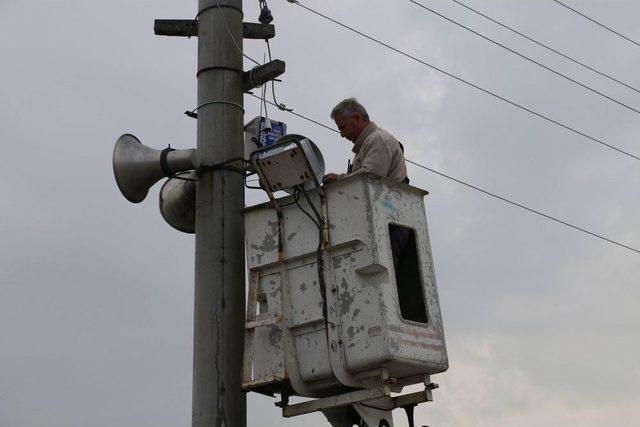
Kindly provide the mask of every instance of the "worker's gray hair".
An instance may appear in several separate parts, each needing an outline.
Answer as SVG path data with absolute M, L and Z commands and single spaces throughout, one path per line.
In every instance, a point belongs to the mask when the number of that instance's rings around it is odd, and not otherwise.
M 349 117 L 353 116 L 353 114 L 357 114 L 361 116 L 368 121 L 370 120 L 367 112 L 365 108 L 358 102 L 356 98 L 352 97 L 344 100 L 334 107 L 330 116 L 333 120 L 338 115 Z

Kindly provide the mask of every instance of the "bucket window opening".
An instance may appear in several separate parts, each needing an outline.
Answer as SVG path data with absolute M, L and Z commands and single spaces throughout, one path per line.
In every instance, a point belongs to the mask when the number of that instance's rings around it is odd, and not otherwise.
M 266 293 L 260 293 L 257 297 L 256 311 L 256 315 L 263 315 L 269 312 L 268 311 L 267 297 Z
M 389 224 L 389 233 L 393 259 L 399 306 L 402 318 L 406 320 L 422 323 L 427 323 L 428 319 L 422 282 L 417 248 L 415 231 L 411 228 L 405 226 L 394 224 Z

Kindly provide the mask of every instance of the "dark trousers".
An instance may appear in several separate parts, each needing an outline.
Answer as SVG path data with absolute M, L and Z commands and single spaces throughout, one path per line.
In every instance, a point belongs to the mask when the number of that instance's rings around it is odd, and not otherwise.
M 390 227 L 390 237 L 394 266 L 396 273 L 399 267 L 408 243 L 409 239 L 411 235 L 411 230 L 403 227 Z

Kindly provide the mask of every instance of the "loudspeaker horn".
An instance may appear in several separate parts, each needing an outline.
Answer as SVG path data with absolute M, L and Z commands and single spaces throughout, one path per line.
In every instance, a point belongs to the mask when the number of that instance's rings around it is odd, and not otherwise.
M 169 178 L 163 185 L 160 191 L 159 198 L 159 207 L 162 216 L 169 225 L 178 230 L 187 233 L 195 233 L 195 214 L 196 192 L 196 182 L 191 180 L 198 176 L 195 171 L 178 173 L 176 178 Z
M 113 170 L 118 187 L 126 199 L 133 203 L 138 203 L 144 200 L 150 188 L 161 178 L 197 168 L 198 164 L 197 150 L 193 149 L 174 150 L 169 148 L 162 150 L 153 149 L 144 145 L 134 136 L 130 134 L 123 134 L 116 142 L 113 153 Z

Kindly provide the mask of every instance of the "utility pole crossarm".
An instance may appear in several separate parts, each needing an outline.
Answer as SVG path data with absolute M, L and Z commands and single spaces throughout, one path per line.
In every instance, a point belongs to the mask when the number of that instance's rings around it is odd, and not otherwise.
M 156 19 L 154 22 L 154 31 L 155 35 L 189 37 L 197 37 L 198 33 L 198 29 L 197 20 L 188 20 L 166 19 Z
M 270 39 L 275 37 L 275 29 L 274 25 L 270 24 L 252 23 L 247 22 L 243 22 L 243 38 L 248 39 Z
M 198 20 L 160 19 L 154 20 L 154 32 L 156 35 L 167 36 L 194 37 L 198 37 Z M 243 22 L 243 38 L 248 39 L 270 39 L 275 37 L 275 29 L 274 25 L 266 24 Z
M 285 72 L 285 62 L 277 59 L 260 66 L 258 66 L 249 71 L 244 72 L 243 79 L 243 92 L 247 92 L 254 88 L 262 85 L 271 80 L 273 80 Z

